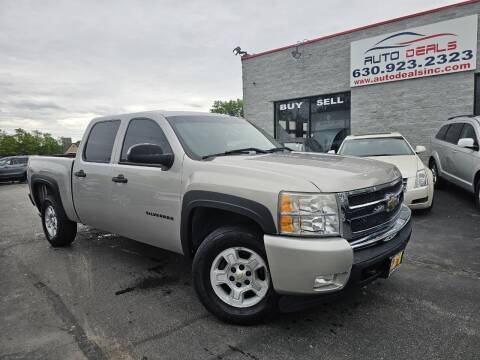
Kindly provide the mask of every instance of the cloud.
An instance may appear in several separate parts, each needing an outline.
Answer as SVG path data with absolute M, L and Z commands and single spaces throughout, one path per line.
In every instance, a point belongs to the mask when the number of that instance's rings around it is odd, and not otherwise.
M 269 0 L 260 2 L 251 0 L 241 1 L 208 0 L 202 1 L 147 1 L 119 0 L 114 2 L 64 0 L 60 1 L 0 0 L 0 128 L 12 129 L 20 126 L 29 130 L 49 131 L 56 136 L 69 136 L 80 137 L 89 119 L 95 116 L 144 110 L 159 109 L 208 110 L 214 100 L 242 98 L 241 59 L 232 55 L 232 49 L 238 45 L 250 52 L 258 52 L 304 40 L 453 2 L 442 0 L 405 0 L 392 7 L 389 2 L 378 0 L 368 2 L 368 13 L 365 1 L 329 1 L 305 0 L 300 3 Z

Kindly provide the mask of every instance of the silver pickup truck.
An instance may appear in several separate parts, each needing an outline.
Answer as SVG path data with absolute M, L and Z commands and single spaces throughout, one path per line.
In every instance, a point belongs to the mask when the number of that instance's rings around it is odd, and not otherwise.
M 379 277 L 388 277 L 400 264 L 411 233 L 410 210 L 402 204 L 404 190 L 400 173 L 395 166 L 373 160 L 314 153 L 297 153 L 283 147 L 268 135 L 244 119 L 215 114 L 157 111 L 96 118 L 89 124 L 75 158 L 32 156 L 27 167 L 30 197 L 40 214 L 46 238 L 54 246 L 67 246 L 73 241 L 80 223 L 182 254 L 193 259 L 192 270 L 195 290 L 205 307 L 222 320 L 239 324 L 256 323 L 276 312 L 279 299 L 293 295 L 305 295 L 309 298 L 340 293 L 365 284 Z

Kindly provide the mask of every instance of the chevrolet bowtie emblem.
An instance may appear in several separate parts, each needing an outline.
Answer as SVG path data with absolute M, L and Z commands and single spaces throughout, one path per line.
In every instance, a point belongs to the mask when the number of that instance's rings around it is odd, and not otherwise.
M 386 211 L 389 212 L 393 211 L 397 206 L 399 203 L 399 198 L 397 195 L 391 194 L 387 194 L 386 199 L 387 199 L 386 204 Z

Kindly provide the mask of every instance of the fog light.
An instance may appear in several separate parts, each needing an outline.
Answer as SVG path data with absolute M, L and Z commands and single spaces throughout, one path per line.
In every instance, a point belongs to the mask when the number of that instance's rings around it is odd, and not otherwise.
M 313 288 L 314 291 L 321 291 L 334 290 L 342 288 L 345 284 L 349 277 L 349 273 L 340 273 L 338 274 L 331 274 L 327 275 L 317 276 L 314 281 Z
M 335 275 L 331 274 L 329 275 L 323 276 L 319 276 L 315 278 L 314 284 L 313 288 L 316 289 L 322 288 L 323 287 L 328 286 L 334 283 L 334 279 Z

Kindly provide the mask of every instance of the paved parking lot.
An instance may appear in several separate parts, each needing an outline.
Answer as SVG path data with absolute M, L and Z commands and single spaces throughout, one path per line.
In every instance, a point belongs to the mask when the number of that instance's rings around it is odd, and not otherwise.
M 82 226 L 74 243 L 70 248 L 52 249 L 44 238 L 39 218 L 27 198 L 27 186 L 22 184 L 0 184 L 0 359 L 159 359 L 364 359 L 479 359 L 480 349 L 480 212 L 475 209 L 469 195 L 452 188 L 437 192 L 435 209 L 428 215 L 415 214 L 414 231 L 402 268 L 387 281 L 379 280 L 354 295 L 336 302 L 321 305 L 292 314 L 283 314 L 271 323 L 253 327 L 237 327 L 220 323 L 207 312 L 198 301 L 192 288 L 190 264 L 183 257 L 127 239 L 104 233 Z

